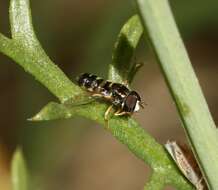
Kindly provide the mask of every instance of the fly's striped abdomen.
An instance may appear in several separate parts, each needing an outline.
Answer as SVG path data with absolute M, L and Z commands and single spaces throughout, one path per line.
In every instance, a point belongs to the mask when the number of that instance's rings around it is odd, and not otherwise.
M 79 86 L 83 87 L 89 91 L 91 92 L 95 92 L 95 91 L 97 92 L 100 85 L 104 80 L 100 78 L 95 75 L 86 73 L 85 73 L 81 75 L 80 75 L 78 79 L 77 78 L 78 85 L 79 83 Z
M 103 80 L 102 78 L 96 77 L 98 76 L 91 74 L 85 73 L 81 75 L 80 76 L 78 80 L 78 84 L 83 87 L 90 92 L 97 93 L 95 94 L 100 94 L 105 98 L 109 100 L 111 100 L 111 102 L 117 104 L 121 103 L 123 98 L 124 98 L 129 94 L 130 90 L 123 85 L 118 83 L 112 83 L 111 81 Z
M 79 85 L 80 86 L 84 88 L 88 91 L 92 93 L 94 95 L 100 96 L 110 102 L 114 105 L 119 108 L 119 110 L 124 112 L 125 113 L 130 113 L 130 114 L 136 111 L 138 111 L 139 107 L 139 103 L 141 102 L 140 96 L 134 91 L 130 91 L 125 85 L 118 83 L 114 83 L 103 79 L 98 77 L 95 75 L 87 73 L 83 73 L 85 74 L 80 75 L 77 81 Z
M 104 97 L 108 99 L 111 98 L 112 98 L 112 92 L 110 87 L 112 83 L 113 82 L 107 81 L 105 81 L 102 83 L 101 84 L 98 89 L 99 89 L 99 93 L 103 95 Z

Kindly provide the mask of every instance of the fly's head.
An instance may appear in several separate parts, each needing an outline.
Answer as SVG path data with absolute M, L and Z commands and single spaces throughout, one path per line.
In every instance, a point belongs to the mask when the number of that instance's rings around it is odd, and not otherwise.
M 135 112 L 140 111 L 138 110 L 142 107 L 143 109 L 143 104 L 140 97 L 138 93 L 134 91 L 131 91 L 126 97 L 123 102 L 122 105 L 122 110 L 127 113 L 130 114 L 131 114 Z

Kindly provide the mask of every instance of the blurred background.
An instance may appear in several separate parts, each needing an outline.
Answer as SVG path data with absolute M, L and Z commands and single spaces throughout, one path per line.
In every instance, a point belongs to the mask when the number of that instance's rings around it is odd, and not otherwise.
M 47 102 L 56 100 L 46 89 L 20 67 L 7 57 L 0 54 L 0 142 L 0 190 L 10 190 L 11 186 L 10 171 L 10 165 L 11 157 L 17 145 L 22 146 L 31 176 L 31 190 L 102 190 L 123 190 L 135 190 L 143 189 L 143 186 L 149 175 L 149 168 L 139 160 L 100 126 L 95 123 L 82 118 L 36 123 L 27 122 L 27 119 L 39 111 Z M 103 1 L 99 0 L 88 1 L 82 0 L 31 0 L 33 22 L 38 37 L 49 56 L 66 74 L 70 78 L 74 81 L 76 76 L 82 72 L 91 72 L 106 78 L 108 65 L 111 61 L 111 54 L 113 46 L 120 29 L 126 20 L 135 13 L 134 1 L 118 0 Z M 203 1 L 194 0 L 188 1 L 172 0 L 170 3 L 180 31 L 215 121 L 218 119 L 218 91 L 216 87 L 218 83 L 218 1 L 213 0 Z M 185 137 L 174 105 L 152 52 L 142 40 L 136 52 L 136 59 L 145 63 L 144 67 L 138 73 L 133 83 L 133 88 L 139 92 L 148 106 L 134 116 L 145 129 L 160 143 L 164 143 L 169 139 L 184 141 Z M 8 14 L 9 0 L 0 0 L 0 31 L 10 37 Z

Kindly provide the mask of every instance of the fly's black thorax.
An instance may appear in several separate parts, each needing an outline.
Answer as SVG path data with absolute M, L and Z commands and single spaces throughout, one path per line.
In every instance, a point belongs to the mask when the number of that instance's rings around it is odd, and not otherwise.
M 80 86 L 84 88 L 88 91 L 94 94 L 100 95 L 103 98 L 110 102 L 117 107 L 122 110 L 128 113 L 133 113 L 135 110 L 135 106 L 136 108 L 137 101 L 141 101 L 141 100 L 138 94 L 134 91 L 130 91 L 125 85 L 118 83 L 114 83 L 110 81 L 104 80 L 92 74 L 85 73 L 81 75 L 80 75 L 77 81 Z
M 126 97 L 129 93 L 130 92 L 128 88 L 127 89 L 124 85 L 117 83 L 112 83 L 111 86 L 111 92 L 113 100 L 113 104 L 119 107 L 122 107 L 123 102 Z

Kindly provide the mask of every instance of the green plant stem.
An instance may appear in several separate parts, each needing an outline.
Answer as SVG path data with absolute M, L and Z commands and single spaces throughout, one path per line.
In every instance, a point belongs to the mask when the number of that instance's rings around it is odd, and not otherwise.
M 218 186 L 218 142 L 215 130 L 216 128 L 203 95 L 196 76 L 194 72 L 184 46 L 178 31 L 167 0 L 136 0 L 141 18 L 145 29 L 149 37 L 155 52 L 157 56 L 164 75 L 171 93 L 178 109 L 183 125 L 201 168 L 210 189 L 216 190 Z
M 158 144 L 149 134 L 145 132 L 135 120 L 129 117 L 118 117 L 114 116 L 110 118 L 108 122 L 104 120 L 104 114 L 108 106 L 104 104 L 95 102 L 86 105 L 80 106 L 74 106 L 54 103 L 52 102 L 46 106 L 36 115 L 30 120 L 35 121 L 40 121 L 57 119 L 64 118 L 70 118 L 76 116 L 81 116 L 95 121 L 100 124 L 104 125 L 106 130 L 107 130 L 116 138 L 121 142 L 127 146 L 131 152 L 132 152 L 139 158 L 149 165 L 150 165 L 153 171 L 161 176 L 158 183 L 169 184 L 174 186 L 181 190 L 186 190 L 193 189 L 191 185 L 186 181 L 181 174 L 177 169 L 173 162 L 168 156 L 162 145 Z
M 144 188 L 144 190 L 162 190 L 165 186 L 164 181 L 163 176 L 156 172 L 154 172 L 151 176 L 149 180 L 146 184 Z

